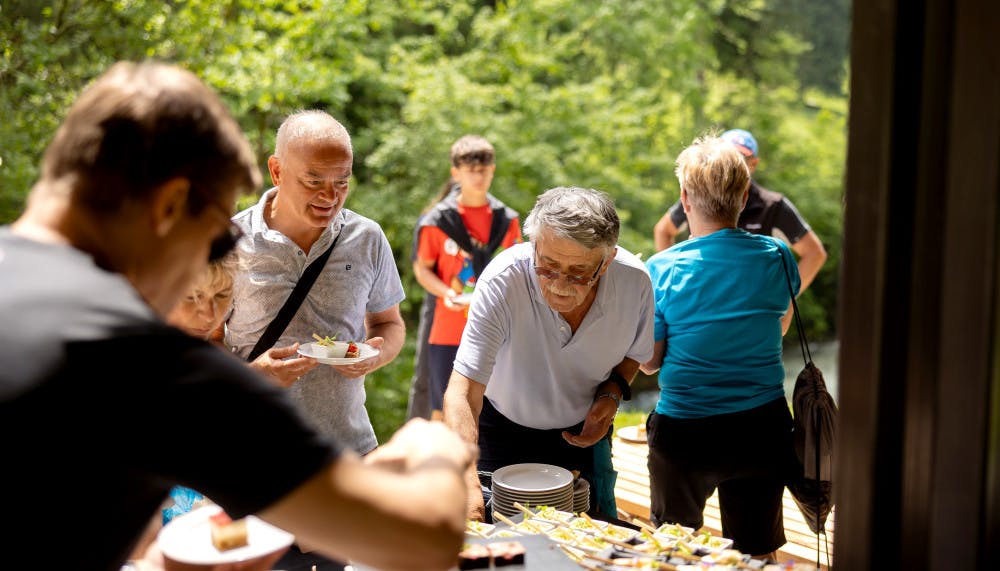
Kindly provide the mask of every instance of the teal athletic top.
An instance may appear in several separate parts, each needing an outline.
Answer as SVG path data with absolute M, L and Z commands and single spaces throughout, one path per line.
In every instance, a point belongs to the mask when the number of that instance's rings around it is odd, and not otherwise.
M 705 236 L 686 240 L 649 258 L 646 264 L 652 280 L 655 306 L 654 340 L 666 340 L 665 356 L 658 377 L 660 396 L 654 412 L 676 418 L 697 418 L 749 410 L 784 396 L 783 379 L 781 317 L 789 307 L 790 297 L 781 255 L 785 258 L 793 290 L 799 292 L 800 280 L 796 262 L 789 248 L 780 240 L 739 229 L 724 229 Z

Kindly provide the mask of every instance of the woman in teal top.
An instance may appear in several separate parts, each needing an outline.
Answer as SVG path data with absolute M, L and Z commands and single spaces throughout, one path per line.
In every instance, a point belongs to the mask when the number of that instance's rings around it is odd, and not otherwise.
M 723 535 L 734 540 L 734 548 L 758 557 L 770 557 L 785 541 L 781 509 L 785 470 L 792 451 L 791 420 L 784 394 L 781 340 L 791 318 L 789 284 L 797 292 L 801 281 L 790 249 L 781 241 L 735 228 L 748 196 L 750 174 L 742 157 L 732 144 L 714 137 L 698 139 L 678 157 L 676 170 L 681 186 L 681 200 L 691 227 L 691 238 L 651 257 L 647 262 L 653 285 L 655 306 L 654 337 L 656 341 L 653 358 L 642 367 L 647 374 L 659 370 L 660 399 L 647 422 L 652 519 L 657 525 L 668 522 L 700 529 L 706 501 L 718 487 Z

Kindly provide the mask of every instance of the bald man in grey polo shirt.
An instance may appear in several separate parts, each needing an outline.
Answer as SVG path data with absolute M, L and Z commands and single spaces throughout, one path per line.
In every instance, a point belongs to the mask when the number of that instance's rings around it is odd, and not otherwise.
M 398 307 L 405 295 L 388 240 L 377 223 L 343 207 L 350 191 L 353 155 L 349 133 L 340 123 L 323 111 L 302 111 L 287 118 L 278 131 L 275 152 L 267 162 L 275 187 L 264 193 L 258 203 L 233 217 L 246 236 L 239 243 L 241 266 L 234 283 L 234 309 L 226 325 L 226 345 L 245 358 L 287 298 L 307 266 L 337 240 L 321 273 L 275 346 L 253 363 L 286 386 L 304 414 L 320 431 L 362 455 L 372 451 L 378 444 L 365 408 L 364 376 L 395 359 L 403 344 L 406 330 Z M 299 343 L 311 341 L 314 334 L 364 342 L 380 349 L 379 355 L 352 365 L 317 365 L 316 360 L 295 355 Z

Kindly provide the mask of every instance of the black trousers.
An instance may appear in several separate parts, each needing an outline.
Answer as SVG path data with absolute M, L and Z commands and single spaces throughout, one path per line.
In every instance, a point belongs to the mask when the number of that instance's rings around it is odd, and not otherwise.
M 516 423 L 507 418 L 494 407 L 488 398 L 484 398 L 479 420 L 479 442 L 480 454 L 477 466 L 479 470 L 491 472 L 508 465 L 522 463 L 542 463 L 555 465 L 570 470 L 579 470 L 583 475 L 593 471 L 593 451 L 589 448 L 581 448 L 567 443 L 561 435 L 564 430 L 577 433 L 583 428 L 583 421 L 568 428 L 546 429 L 534 429 Z

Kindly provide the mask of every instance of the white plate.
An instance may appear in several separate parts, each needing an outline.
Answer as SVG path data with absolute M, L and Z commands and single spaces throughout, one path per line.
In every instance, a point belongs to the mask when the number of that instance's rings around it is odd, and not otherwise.
M 702 539 L 705 535 L 693 535 L 694 539 L 690 541 L 684 542 L 690 547 L 703 548 L 709 550 L 710 552 L 717 553 L 730 548 L 734 541 L 731 539 L 721 537 L 713 536 L 706 540 Z
M 364 343 L 356 343 L 360 353 L 359 357 L 353 358 L 345 358 L 327 357 L 326 349 L 314 342 L 310 342 L 300 346 L 298 353 L 304 356 L 313 358 L 321 363 L 331 365 L 345 365 L 357 363 L 371 358 L 377 356 L 380 350 Z
M 630 426 L 626 426 L 619 429 L 616 433 L 620 439 L 628 442 L 643 443 L 647 443 L 647 439 L 645 434 L 640 435 L 638 425 L 634 425 Z
M 572 488 L 566 487 L 553 490 L 546 490 L 533 492 L 523 491 L 516 489 L 510 489 L 501 484 L 495 484 L 492 488 L 494 496 L 500 496 L 514 500 L 521 501 L 519 500 L 529 501 L 535 504 L 546 501 L 557 501 L 572 498 L 573 494 Z
M 247 516 L 248 545 L 230 550 L 222 551 L 217 550 L 212 543 L 209 522 L 209 517 L 222 510 L 218 505 L 207 505 L 172 519 L 158 534 L 158 542 L 161 550 L 168 557 L 181 563 L 210 565 L 245 561 L 269 554 L 293 544 L 294 536 L 253 516 Z
M 555 490 L 571 485 L 573 481 L 573 474 L 568 470 L 554 465 L 535 463 L 523 463 L 506 466 L 496 470 L 493 474 L 492 480 L 494 487 L 499 486 L 508 490 L 533 492 Z
M 464 293 L 458 295 L 451 299 L 452 303 L 458 305 L 467 305 L 471 303 L 473 295 L 472 293 Z

